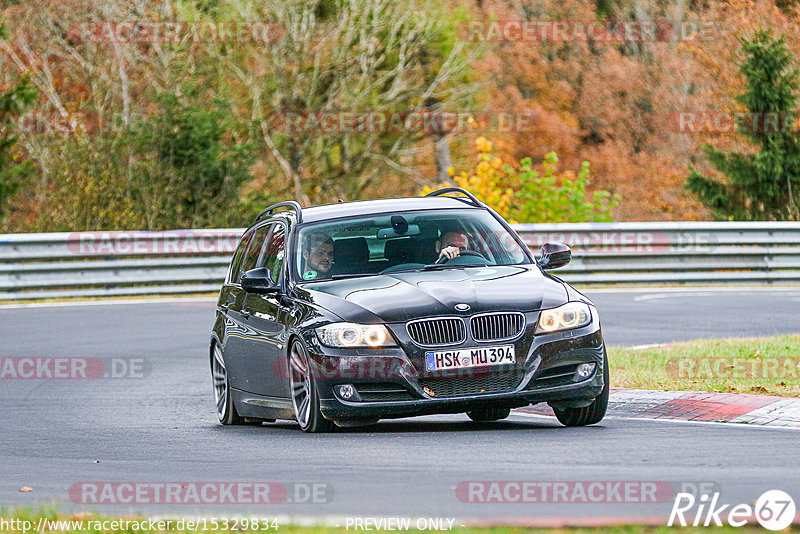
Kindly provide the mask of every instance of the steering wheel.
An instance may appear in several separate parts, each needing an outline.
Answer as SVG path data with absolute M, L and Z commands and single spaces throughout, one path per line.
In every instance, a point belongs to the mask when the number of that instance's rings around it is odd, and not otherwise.
M 460 251 L 460 255 L 451 259 L 446 256 L 440 257 L 434 264 L 442 264 L 450 261 L 457 258 L 465 256 L 471 256 L 478 257 L 486 261 L 486 258 L 481 254 L 475 251 L 469 250 Z

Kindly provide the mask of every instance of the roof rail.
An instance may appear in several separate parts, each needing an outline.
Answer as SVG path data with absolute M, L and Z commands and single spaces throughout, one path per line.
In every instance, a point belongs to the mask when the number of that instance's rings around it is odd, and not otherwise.
M 270 206 L 262 211 L 255 219 L 254 224 L 266 216 L 272 215 L 273 211 L 279 208 L 284 207 L 290 208 L 296 212 L 297 222 L 302 224 L 302 209 L 300 205 L 295 201 L 284 201 Z
M 429 193 L 424 196 L 428 197 L 437 196 L 442 196 L 448 193 L 460 193 L 467 197 L 471 203 L 477 207 L 484 207 L 483 203 L 476 197 L 471 193 L 464 189 L 456 187 L 446 187 Z M 466 198 L 460 197 L 451 197 L 464 202 L 468 202 Z

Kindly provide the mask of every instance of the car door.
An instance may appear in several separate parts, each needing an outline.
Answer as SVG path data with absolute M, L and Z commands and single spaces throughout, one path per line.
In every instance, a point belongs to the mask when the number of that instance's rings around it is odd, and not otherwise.
M 218 312 L 222 314 L 225 322 L 224 333 L 221 342 L 231 387 L 245 391 L 249 390 L 249 384 L 246 367 L 243 357 L 243 350 L 242 346 L 245 327 L 242 323 L 242 309 L 244 305 L 246 295 L 240 284 L 244 261 L 254 238 L 254 232 L 249 232 L 242 237 L 233 258 L 225 283 L 222 288 L 218 305 Z
M 245 298 L 244 319 L 249 334 L 244 340 L 243 346 L 251 392 L 264 396 L 288 398 L 288 387 L 286 381 L 284 350 L 286 327 L 285 323 L 286 311 L 281 303 L 281 294 L 264 294 L 248 293 Z M 253 268 L 265 267 L 269 269 L 274 283 L 281 285 L 284 271 L 286 229 L 282 222 L 273 222 L 263 227 L 265 238 L 261 250 Z

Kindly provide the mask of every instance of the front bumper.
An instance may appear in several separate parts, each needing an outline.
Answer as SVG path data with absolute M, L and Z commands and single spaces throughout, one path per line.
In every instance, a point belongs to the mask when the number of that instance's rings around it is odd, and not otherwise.
M 593 308 L 593 322 L 584 327 L 570 331 L 551 334 L 533 335 L 537 317 L 529 317 L 529 328 L 516 342 L 517 365 L 488 368 L 474 368 L 465 374 L 430 373 L 424 370 L 424 349 L 414 346 L 401 330 L 392 329 L 402 346 L 388 349 L 332 349 L 321 345 L 313 334 L 306 336 L 317 388 L 320 395 L 320 409 L 324 417 L 333 420 L 374 419 L 443 413 L 460 413 L 489 406 L 514 408 L 542 402 L 557 403 L 588 403 L 603 391 L 604 346 L 599 322 Z M 577 379 L 571 371 L 582 363 L 596 363 L 593 373 L 585 379 Z M 357 392 L 356 398 L 344 399 L 337 390 L 340 385 L 351 385 Z

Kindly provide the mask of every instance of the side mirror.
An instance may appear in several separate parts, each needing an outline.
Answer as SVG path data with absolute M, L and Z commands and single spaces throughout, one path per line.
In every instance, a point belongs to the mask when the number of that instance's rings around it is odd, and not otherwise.
M 271 275 L 268 268 L 263 267 L 247 271 L 242 274 L 241 283 L 242 289 L 249 293 L 256 293 L 260 294 L 277 293 L 280 291 L 280 287 L 272 281 Z
M 562 267 L 570 262 L 571 258 L 571 250 L 567 245 L 559 243 L 545 243 L 540 250 L 541 255 L 538 261 L 541 268 L 546 269 L 553 269 Z

